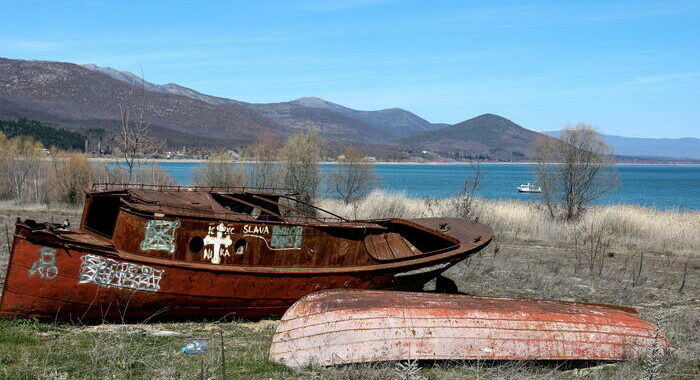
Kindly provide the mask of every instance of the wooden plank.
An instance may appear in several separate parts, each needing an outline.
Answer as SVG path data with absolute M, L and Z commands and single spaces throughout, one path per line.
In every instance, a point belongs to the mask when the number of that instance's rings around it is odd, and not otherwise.
M 377 260 L 384 261 L 394 260 L 396 258 L 391 250 L 387 241 L 384 233 L 381 234 L 369 235 L 365 238 L 365 242 L 366 248 L 368 252 L 371 256 Z
M 401 236 L 400 234 L 391 232 L 392 233 L 386 233 L 385 236 L 387 243 L 393 254 L 396 259 L 401 259 L 410 257 L 414 256 L 414 252 L 410 249 L 406 242 Z

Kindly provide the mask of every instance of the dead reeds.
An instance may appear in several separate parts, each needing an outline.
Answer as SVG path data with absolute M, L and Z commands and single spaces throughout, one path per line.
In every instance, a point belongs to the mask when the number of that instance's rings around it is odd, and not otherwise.
M 471 207 L 473 218 L 493 228 L 499 241 L 524 241 L 549 245 L 570 246 L 576 245 L 585 250 L 587 266 L 600 272 L 604 255 L 615 249 L 623 249 L 637 252 L 644 251 L 673 255 L 697 255 L 700 250 L 700 212 L 690 211 L 652 209 L 633 205 L 606 205 L 592 206 L 578 221 L 565 221 L 552 219 L 544 208 L 539 204 L 507 200 L 490 200 L 475 198 Z M 321 199 L 316 202 L 319 206 L 342 216 L 357 219 L 369 219 L 395 217 L 411 218 L 432 217 L 458 217 L 457 210 L 454 206 L 455 199 L 425 199 L 408 197 L 404 194 L 375 191 L 353 204 L 347 204 L 335 199 Z

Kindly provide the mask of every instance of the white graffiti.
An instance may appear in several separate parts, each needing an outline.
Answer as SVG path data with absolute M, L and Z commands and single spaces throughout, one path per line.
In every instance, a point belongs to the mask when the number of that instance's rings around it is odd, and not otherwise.
M 205 247 L 204 252 L 204 259 L 211 259 L 211 264 L 219 264 L 222 257 L 231 256 L 227 248 L 233 243 L 230 235 L 233 231 L 233 226 L 228 227 L 221 223 L 216 226 L 210 226 L 207 235 L 203 241 L 206 246 L 212 246 L 210 247 Z
M 270 233 L 269 228 L 268 226 L 259 226 L 255 225 L 255 226 L 248 225 L 244 225 L 243 229 L 243 233 L 248 234 L 268 234 Z
M 58 267 L 54 264 L 56 264 L 56 250 L 52 248 L 43 247 L 39 250 L 40 254 L 39 259 L 33 263 L 32 267 L 28 270 L 29 275 L 36 275 L 38 274 L 41 279 L 46 280 L 51 280 L 57 277 L 58 273 Z
M 163 250 L 173 254 L 176 248 L 175 241 L 175 236 L 177 229 L 180 225 L 180 221 L 154 220 L 150 220 L 147 224 L 144 238 L 141 244 L 141 250 Z
M 166 271 L 147 266 L 124 262 L 119 262 L 115 260 L 90 254 L 86 254 L 81 258 L 82 262 L 79 283 L 94 283 L 101 286 L 107 287 L 128 288 L 138 290 L 157 292 L 160 288 L 159 282 Z

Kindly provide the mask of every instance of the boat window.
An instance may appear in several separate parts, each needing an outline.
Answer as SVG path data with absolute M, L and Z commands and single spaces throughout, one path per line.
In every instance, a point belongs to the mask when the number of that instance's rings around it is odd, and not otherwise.
M 199 236 L 194 236 L 196 237 L 191 238 L 189 244 L 189 250 L 193 253 L 199 253 L 202 249 L 204 245 L 204 243 L 203 238 Z
M 120 197 L 116 196 L 92 196 L 90 200 L 85 220 L 85 227 L 90 230 L 105 236 L 111 238 L 113 234 L 119 212 L 120 204 Z

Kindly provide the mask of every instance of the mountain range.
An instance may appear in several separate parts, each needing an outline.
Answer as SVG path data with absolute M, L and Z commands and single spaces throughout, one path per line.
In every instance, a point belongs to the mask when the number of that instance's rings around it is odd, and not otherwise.
M 440 124 L 434 125 L 427 121 L 408 111 L 398 108 L 374 111 L 359 111 L 315 97 L 304 97 L 289 102 L 273 103 L 249 103 L 231 99 L 207 95 L 188 88 L 171 83 L 160 85 L 149 82 L 132 73 L 99 66 L 92 64 L 80 65 L 85 68 L 105 74 L 115 79 L 132 85 L 143 86 L 144 90 L 175 95 L 181 95 L 215 105 L 228 104 L 235 104 L 244 106 L 282 124 L 296 128 L 304 128 L 308 126 L 313 126 L 319 128 L 323 135 L 330 140 L 345 140 L 365 142 L 382 141 L 416 132 L 421 132 L 439 128 Z
M 648 138 L 628 137 L 600 134 L 603 139 L 614 151 L 618 155 L 642 157 L 665 157 L 672 158 L 700 160 L 700 139 L 694 138 Z M 540 133 L 553 137 L 559 137 L 560 131 L 545 131 Z
M 509 161 L 529 160 L 533 158 L 535 141 L 541 135 L 498 115 L 484 114 L 453 125 L 432 123 L 404 109 L 394 108 L 372 111 L 357 110 L 315 97 L 305 97 L 281 103 L 252 103 L 209 95 L 172 83 L 160 85 L 146 81 L 132 73 L 89 64 L 81 65 L 62 62 L 35 61 L 0 58 L 0 120 L 26 118 L 42 121 L 70 131 L 84 132 L 89 129 L 102 128 L 109 135 L 116 135 L 120 127 L 120 105 L 142 101 L 154 137 L 169 147 L 185 147 L 207 150 L 227 148 L 238 149 L 254 143 L 263 133 L 272 133 L 284 139 L 299 130 L 315 128 L 328 143 L 330 154 L 337 153 L 342 147 L 351 145 L 383 158 L 415 157 L 446 158 L 475 158 Z M 636 155 L 659 154 L 653 147 L 646 147 L 644 152 L 628 150 Z

